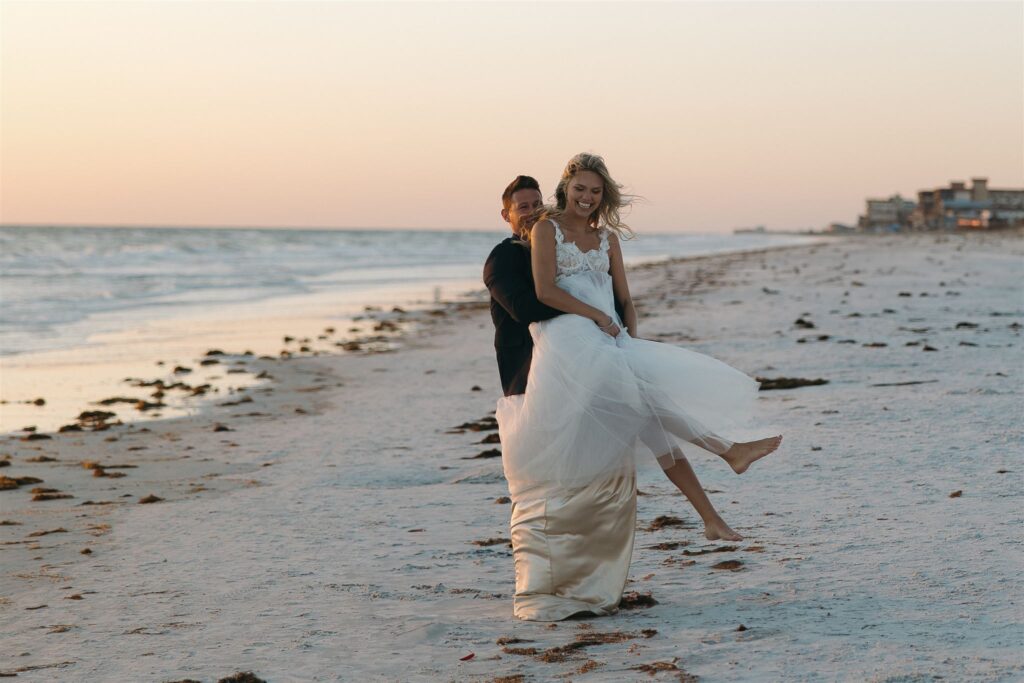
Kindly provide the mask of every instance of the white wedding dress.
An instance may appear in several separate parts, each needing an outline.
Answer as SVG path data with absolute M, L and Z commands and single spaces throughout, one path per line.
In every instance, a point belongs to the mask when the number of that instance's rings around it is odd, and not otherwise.
M 629 337 L 615 309 L 608 251 L 608 230 L 601 230 L 599 247 L 583 253 L 555 224 L 557 285 L 578 299 L 609 314 L 623 330 L 616 339 L 604 333 L 589 319 L 572 313 L 529 325 L 535 348 L 525 394 L 500 398 L 496 412 L 503 451 L 503 467 L 513 495 L 533 491 L 541 497 L 548 492 L 580 487 L 618 473 L 633 473 L 635 466 L 634 454 L 652 452 L 664 469 L 671 468 L 681 440 L 718 454 L 725 452 L 733 443 L 720 435 L 750 420 L 759 386 L 755 380 L 714 358 L 673 345 Z
M 624 331 L 614 340 L 587 318 L 568 314 L 529 326 L 535 346 L 525 394 L 500 398 L 496 413 L 503 453 L 503 465 L 512 498 L 511 533 L 516 581 L 514 615 L 522 620 L 555 621 L 583 612 L 600 616 L 616 612 L 627 580 L 633 545 L 636 515 L 635 452 L 649 451 L 666 470 L 681 456 L 680 439 L 723 454 L 733 443 L 719 435 L 732 423 L 744 421 L 751 412 L 759 385 L 748 376 L 710 357 L 675 346 L 632 338 Z M 607 313 L 622 327 L 615 310 L 608 250 L 608 231 L 602 231 L 599 248 L 586 252 L 566 240 L 556 223 L 556 284 L 577 298 Z

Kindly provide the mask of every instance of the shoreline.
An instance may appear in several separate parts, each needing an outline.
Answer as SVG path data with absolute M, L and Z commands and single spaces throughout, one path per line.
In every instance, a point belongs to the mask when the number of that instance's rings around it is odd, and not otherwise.
M 406 282 L 368 287 L 353 292 L 339 291 L 280 296 L 265 300 L 218 305 L 210 312 L 152 318 L 132 313 L 119 330 L 92 334 L 81 343 L 69 347 L 2 356 L 0 362 L 4 377 L 0 437 L 35 433 L 52 434 L 76 422 L 75 416 L 85 411 L 105 410 L 116 413 L 111 419 L 140 424 L 164 417 L 183 417 L 201 411 L 206 403 L 231 398 L 260 384 L 257 375 L 266 368 L 245 372 L 253 357 L 326 355 L 370 344 L 380 351 L 390 348 L 402 328 L 433 322 L 430 311 L 448 303 L 479 298 L 484 289 L 478 279 L 455 278 L 436 283 Z M 788 248 L 790 244 L 675 257 L 632 260 L 626 266 L 634 270 L 676 261 Z M 151 392 L 140 392 L 127 381 L 133 378 L 183 385 L 180 393 L 151 398 Z M 138 412 L 122 407 L 134 405 L 127 400 L 104 406 L 102 402 L 121 397 L 138 399 Z M 233 364 L 226 377 L 212 355 Z M 189 400 L 188 390 L 203 387 L 196 396 L 210 396 L 205 400 Z
M 10 562 L 2 573 L 3 637 L 25 656 L 4 670 L 63 662 L 61 679 L 214 677 L 248 669 L 270 680 L 339 676 L 379 680 L 492 680 L 494 674 L 544 677 L 575 671 L 591 660 L 593 681 L 647 676 L 633 667 L 683 656 L 673 665 L 708 680 L 762 680 L 768 671 L 800 678 L 811 673 L 783 660 L 822 657 L 852 678 L 948 670 L 962 679 L 992 680 L 1024 671 L 1009 654 L 1014 635 L 987 631 L 975 661 L 956 648 L 957 620 L 939 613 L 951 636 L 930 625 L 925 630 L 954 650 L 950 664 L 940 664 L 940 648 L 915 639 L 916 655 L 883 645 L 868 659 L 864 633 L 897 634 L 888 627 L 861 630 L 875 605 L 855 599 L 858 592 L 888 590 L 888 578 L 876 587 L 864 582 L 864 570 L 892 564 L 863 532 L 876 529 L 833 482 L 819 478 L 822 457 L 836 457 L 844 485 L 867 497 L 875 472 L 850 458 L 897 442 L 914 468 L 934 445 L 910 449 L 904 412 L 929 420 L 972 401 L 992 404 L 972 430 L 1002 425 L 1007 448 L 1020 439 L 1001 410 L 1021 380 L 1006 351 L 990 350 L 972 380 L 941 372 L 942 356 L 966 353 L 989 337 L 1001 344 L 1019 339 L 1020 313 L 983 291 L 978 295 L 998 316 L 941 311 L 970 299 L 974 267 L 937 289 L 925 257 L 948 261 L 956 246 L 922 241 L 920 259 L 894 241 L 878 256 L 892 263 L 871 266 L 863 243 L 847 238 L 842 242 L 678 259 L 630 269 L 631 286 L 641 305 L 641 335 L 711 353 L 752 374 L 825 377 L 830 385 L 765 393 L 766 422 L 787 425 L 787 446 L 752 477 L 730 478 L 704 459 L 693 463 L 717 505 L 749 539 L 730 551 L 698 539 L 692 513 L 648 467 L 641 472 L 640 526 L 660 513 L 684 518 L 679 530 L 638 533 L 628 591 L 651 592 L 659 604 L 584 624 L 565 622 L 552 629 L 511 618 L 511 558 L 504 546 L 472 543 L 508 535 L 501 464 L 485 456 L 487 431 L 464 427 L 490 415 L 498 388 L 486 301 L 467 303 L 406 332 L 397 353 L 306 356 L 250 363 L 274 379 L 251 390 L 252 404 L 212 407 L 196 415 L 30 442 L 7 439 L 8 465 L 0 475 L 35 476 L 74 499 L 29 502 L 26 490 L 0 491 L 0 530 Z M 921 503 L 938 522 L 954 504 L 965 525 L 948 551 L 975 557 L 969 581 L 1015 581 L 986 558 L 989 547 L 1021 551 L 1006 535 L 1019 516 L 1003 511 L 1002 531 L 972 538 L 990 507 L 1021 498 L 1009 476 L 988 471 L 1016 469 L 1008 448 L 982 462 L 988 474 L 932 470 L 926 490 L 911 487 L 895 505 L 911 515 Z M 580 651 L 581 657 L 548 664 L 495 647 L 495 638 L 515 635 L 552 648 L 574 634 L 601 631 L 635 632 L 654 627 L 659 634 Z M 787 592 L 792 580 L 822 606 L 838 590 L 847 598 L 835 629 L 861 632 L 832 640 L 808 634 L 800 624 L 820 622 Z M 882 504 L 883 532 L 921 556 L 905 569 L 928 572 L 943 539 L 926 530 L 921 541 L 905 535 L 907 523 Z M 1003 623 L 1012 614 L 970 591 L 990 623 Z M 99 644 L 125 648 L 125 661 L 105 661 L 89 652 Z M 312 658 L 280 657 L 280 637 L 302 644 Z M 815 570 L 840 567 L 853 582 L 853 594 Z M 978 264 L 1000 260 L 969 241 L 960 244 Z M 931 394 L 936 382 L 948 407 L 907 403 Z M 895 570 L 914 601 L 921 580 Z M 55 671 L 19 672 L 25 680 L 46 680 Z M 973 379 L 1003 388 L 971 393 Z M 859 435 L 873 419 L 889 432 Z M 739 570 L 713 570 L 713 563 L 737 560 Z M 916 381 L 933 383 L 878 389 L 871 386 Z M 810 492 L 806 500 L 789 500 L 793 487 Z M 857 525 L 828 518 L 843 509 Z M 280 608 L 296 602 L 306 617 Z M 243 622 L 264 635 L 246 638 Z M 866 440 L 851 451 L 850 432 Z M 939 353 L 921 353 L 921 338 Z M 651 549 L 669 542 L 680 551 Z M 163 500 L 139 506 L 148 494 Z

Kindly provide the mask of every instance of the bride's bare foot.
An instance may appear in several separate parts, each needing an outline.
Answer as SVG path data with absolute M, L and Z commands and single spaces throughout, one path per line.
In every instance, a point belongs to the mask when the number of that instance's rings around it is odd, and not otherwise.
M 705 524 L 704 535 L 709 540 L 718 540 L 737 541 L 744 540 L 742 536 L 733 530 L 720 518 L 713 522 Z
M 722 456 L 737 474 L 742 474 L 757 460 L 773 452 L 781 445 L 782 435 L 749 442 L 736 443 L 728 450 Z

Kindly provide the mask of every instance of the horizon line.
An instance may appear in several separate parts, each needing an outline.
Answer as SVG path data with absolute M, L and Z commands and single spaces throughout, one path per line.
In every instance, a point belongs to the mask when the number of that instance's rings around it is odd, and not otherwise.
M 0 222 L 0 229 L 13 228 L 71 229 L 80 228 L 114 229 L 215 230 L 285 230 L 308 231 L 411 231 L 434 232 L 510 232 L 509 228 L 489 228 L 485 227 L 473 228 L 415 227 L 379 226 L 373 227 L 335 226 L 280 226 L 258 225 L 184 225 L 162 224 L 121 224 L 22 222 L 12 223 Z M 730 233 L 738 229 L 750 229 L 742 226 L 719 230 L 693 230 L 680 228 L 672 230 L 644 230 L 648 234 L 709 234 Z M 777 229 L 786 230 L 809 229 L 799 228 Z

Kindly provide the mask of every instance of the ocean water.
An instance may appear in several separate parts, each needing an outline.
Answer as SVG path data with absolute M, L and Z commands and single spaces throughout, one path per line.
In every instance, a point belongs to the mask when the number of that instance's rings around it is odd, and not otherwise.
M 479 280 L 483 262 L 493 246 L 507 235 L 502 232 L 470 231 L 143 228 L 0 226 L 0 356 L 74 347 L 96 332 L 110 332 L 130 321 L 175 316 L 243 303 L 252 304 L 278 297 L 343 292 L 357 305 L 363 292 L 384 286 L 405 285 L 404 292 L 422 287 L 424 294 L 444 283 Z M 799 236 L 670 234 L 651 234 L 623 243 L 627 263 L 794 243 L 811 239 Z

